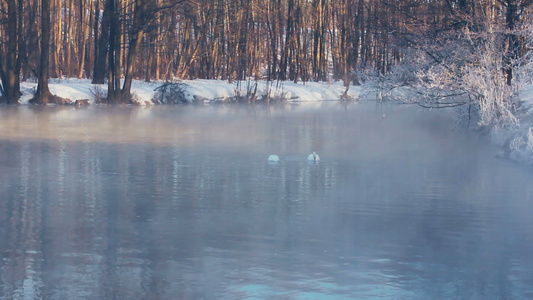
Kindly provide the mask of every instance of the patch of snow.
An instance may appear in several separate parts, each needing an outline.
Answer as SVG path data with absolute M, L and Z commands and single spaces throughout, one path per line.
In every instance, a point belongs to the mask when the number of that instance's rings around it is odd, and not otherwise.
M 261 98 L 268 94 L 272 98 L 295 102 L 318 101 L 339 100 L 346 90 L 342 82 L 327 83 L 323 82 L 304 82 L 297 83 L 291 82 L 243 81 L 230 83 L 226 81 L 197 79 L 199 80 L 186 80 L 180 81 L 188 86 L 187 100 L 200 99 L 209 102 L 234 97 L 238 94 L 245 95 L 250 91 L 254 90 L 257 83 L 257 97 Z M 93 85 L 89 79 L 51 79 L 49 83 L 50 90 L 54 95 L 74 101 L 88 98 L 90 103 L 95 103 L 94 95 L 97 88 L 102 94 L 107 94 L 107 84 Z M 136 102 L 141 105 L 151 102 L 157 88 L 165 82 L 155 82 L 149 83 L 135 79 L 132 85 L 132 93 Z M 37 82 L 21 82 L 22 95 L 20 102 L 26 105 L 37 89 Z M 347 96 L 357 100 L 360 96 L 361 90 L 360 86 L 350 86 Z

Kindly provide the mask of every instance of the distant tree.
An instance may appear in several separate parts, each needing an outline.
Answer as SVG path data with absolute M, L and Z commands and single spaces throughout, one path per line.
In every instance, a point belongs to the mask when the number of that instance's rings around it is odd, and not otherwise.
M 312 0 L 313 10 L 313 29 L 314 41 L 312 58 L 313 64 L 313 76 L 316 81 L 322 81 L 326 80 L 327 73 L 327 68 L 326 61 L 327 63 L 326 52 L 326 31 L 328 24 L 328 18 L 329 14 L 327 13 L 328 5 L 328 0 Z
M 170 9 L 184 1 L 182 0 L 155 1 L 149 0 L 135 0 L 130 3 L 123 3 L 122 0 L 107 0 L 106 9 L 113 13 L 110 23 L 109 30 L 109 34 L 108 61 L 109 65 L 108 80 L 108 93 L 107 102 L 114 104 L 132 103 L 132 99 L 131 88 L 135 70 L 137 65 L 137 56 L 148 26 L 154 21 L 159 12 Z M 123 35 L 122 27 L 122 23 L 128 15 L 124 14 L 128 9 L 132 9 L 127 29 L 127 36 Z M 122 45 L 123 39 L 127 39 L 127 52 L 123 54 Z M 119 84 L 123 69 L 124 81 L 122 86 Z M 122 59 L 121 55 L 125 55 L 125 59 Z
M 19 82 L 33 76 L 41 78 L 42 53 L 48 51 L 49 77 L 92 77 L 92 82 L 102 84 L 107 81 L 109 89 L 109 103 L 130 103 L 132 80 L 142 78 L 147 81 L 154 79 L 195 78 L 234 80 L 257 79 L 303 81 L 342 80 L 348 90 L 350 83 L 357 84 L 365 80 L 367 74 L 387 75 L 414 49 L 425 47 L 424 53 L 436 63 L 444 61 L 449 53 L 437 50 L 440 43 L 452 43 L 457 41 L 458 33 L 467 28 L 472 32 L 482 32 L 484 23 L 470 19 L 484 13 L 492 20 L 504 26 L 501 32 L 503 67 L 507 85 L 511 86 L 517 76 L 516 69 L 529 51 L 523 36 L 517 29 L 529 15 L 532 0 L 403 0 L 248 0 L 48 0 L 50 25 L 48 42 L 44 43 L 42 15 L 39 11 L 43 1 L 39 0 L 0 0 L 0 72 L 3 100 L 16 104 L 20 96 Z
M 24 81 L 33 76 L 37 76 L 37 71 L 39 62 L 40 50 L 40 46 L 39 42 L 40 36 L 38 24 L 39 6 L 39 0 L 28 0 L 19 2 L 19 10 L 25 12 L 23 26 L 19 26 L 21 34 L 19 36 L 19 55 L 21 62 L 21 70 L 22 76 L 21 80 Z M 21 4 L 24 3 L 23 9 L 20 9 Z

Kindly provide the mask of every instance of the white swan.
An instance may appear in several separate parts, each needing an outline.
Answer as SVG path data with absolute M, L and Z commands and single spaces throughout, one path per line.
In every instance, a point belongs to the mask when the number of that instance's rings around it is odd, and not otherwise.
M 314 152 L 310 154 L 309 155 L 307 159 L 309 160 L 307 161 L 319 161 L 320 159 L 320 157 Z
M 278 156 L 276 155 L 271 155 L 268 157 L 268 161 L 271 162 L 279 162 L 280 160 Z

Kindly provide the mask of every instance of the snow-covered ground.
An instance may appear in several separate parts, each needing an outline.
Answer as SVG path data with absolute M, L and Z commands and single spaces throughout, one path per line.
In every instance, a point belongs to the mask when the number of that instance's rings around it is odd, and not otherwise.
M 339 100 L 344 93 L 345 88 L 341 82 L 326 83 L 322 82 L 308 82 L 304 83 L 284 82 L 274 82 L 258 81 L 257 86 L 257 92 L 258 98 L 268 93 L 270 97 L 290 101 L 316 101 Z M 187 84 L 187 100 L 200 99 L 204 101 L 210 101 L 235 97 L 238 93 L 245 96 L 247 91 L 255 85 L 254 81 L 244 81 L 231 83 L 220 80 L 184 80 L 179 82 Z M 107 85 L 94 85 L 87 79 L 65 79 L 59 80 L 51 79 L 49 83 L 50 90 L 54 95 L 74 101 L 88 98 L 89 103 L 95 103 L 95 95 L 99 93 L 103 95 L 107 94 Z M 163 82 L 156 82 L 148 83 L 141 81 L 134 81 L 132 89 L 136 101 L 141 105 L 150 103 L 155 93 L 155 89 L 163 84 Z M 27 104 L 38 86 L 36 82 L 22 82 L 21 89 L 23 94 L 20 100 L 22 104 Z M 348 93 L 349 98 L 358 99 L 361 90 L 360 86 L 351 86 Z

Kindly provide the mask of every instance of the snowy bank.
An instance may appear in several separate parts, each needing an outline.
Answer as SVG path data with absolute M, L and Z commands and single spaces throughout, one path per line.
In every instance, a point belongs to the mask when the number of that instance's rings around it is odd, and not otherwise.
M 524 111 L 519 117 L 519 123 L 512 127 L 504 129 L 500 128 L 495 128 L 492 132 L 492 140 L 502 149 L 498 156 L 533 165 L 533 113 L 531 109 L 533 106 L 533 84 L 531 84 L 524 87 L 524 88 L 520 93 L 520 97 Z
M 276 99 L 288 101 L 318 101 L 339 100 L 346 90 L 342 82 L 327 83 L 323 82 L 313 82 L 299 83 L 289 82 L 243 81 L 231 83 L 220 80 L 184 80 L 179 82 L 185 84 L 186 90 L 186 100 L 191 102 L 197 100 L 206 102 L 226 100 L 241 95 L 245 95 L 251 91 L 256 91 L 257 98 L 261 99 L 267 95 L 272 99 Z M 89 79 L 51 79 L 49 83 L 50 90 L 54 95 L 74 101 L 79 100 L 86 100 L 90 103 L 95 103 L 98 96 L 105 96 L 107 92 L 107 85 L 92 85 Z M 134 101 L 141 105 L 152 103 L 156 89 L 165 82 L 154 82 L 134 81 L 131 92 L 134 96 Z M 22 82 L 21 86 L 22 96 L 20 100 L 21 104 L 27 104 L 32 97 L 37 87 L 37 82 Z M 352 99 L 358 99 L 361 91 L 360 86 L 351 86 L 347 95 Z

